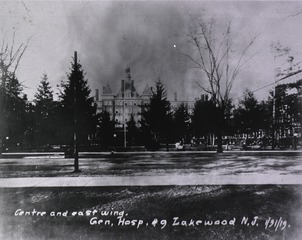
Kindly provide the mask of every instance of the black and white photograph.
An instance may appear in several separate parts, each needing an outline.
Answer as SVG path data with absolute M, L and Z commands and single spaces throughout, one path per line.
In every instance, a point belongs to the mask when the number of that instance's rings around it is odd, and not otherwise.
M 31 1 L 23 0 L 1 1 L 0 9 L 0 239 L 15 240 L 131 239 L 278 240 L 302 240 L 302 1 L 196 1 L 72 0 L 57 1 L 49 0 Z

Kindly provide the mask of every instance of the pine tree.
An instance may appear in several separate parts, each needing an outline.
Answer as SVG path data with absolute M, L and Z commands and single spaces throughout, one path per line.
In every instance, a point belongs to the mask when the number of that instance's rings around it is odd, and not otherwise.
M 47 118 L 48 114 L 49 116 L 49 110 L 50 112 L 53 107 L 53 92 L 51 89 L 50 83 L 49 83 L 47 74 L 45 73 L 44 73 L 41 80 L 40 84 L 35 95 L 35 99 L 34 101 L 36 105 L 36 108 L 39 112 L 43 118 Z
M 100 142 L 102 147 L 108 148 L 108 147 L 113 145 L 114 124 L 114 123 L 110 118 L 110 114 L 106 109 L 99 113 L 97 115 L 98 122 L 97 127 L 97 132 L 98 138 Z
M 173 115 L 173 119 L 174 125 L 173 123 L 174 131 L 174 136 L 176 141 L 183 140 L 181 139 L 187 140 L 189 137 L 189 129 L 190 115 L 189 115 L 187 106 L 183 103 L 178 106 Z
M 55 103 L 53 99 L 53 92 L 49 83 L 47 74 L 44 73 L 41 80 L 40 84 L 35 95 L 35 110 L 36 134 L 36 138 L 38 145 L 47 145 L 55 143 L 56 139 L 56 133 L 57 133 L 55 117 Z
M 127 139 L 130 146 L 136 145 L 135 144 L 138 138 L 138 133 L 139 133 L 136 121 L 135 122 L 134 116 L 132 113 L 129 120 L 127 123 L 127 138 L 129 139 Z
M 163 141 L 167 144 L 171 135 L 172 116 L 170 106 L 170 102 L 167 100 L 165 87 L 159 79 L 156 83 L 155 91 L 152 88 L 152 95 L 149 103 L 146 107 L 142 114 L 142 118 L 141 122 L 142 128 L 146 138 L 147 137 L 154 143 L 158 143 Z
M 254 133 L 252 132 L 257 132 L 260 128 L 261 127 L 261 123 L 264 119 L 261 115 L 261 110 L 260 105 L 252 92 L 248 90 L 246 90 L 244 97 L 239 103 L 239 105 L 235 112 L 234 117 L 235 115 L 236 126 L 243 132 L 247 134 Z
M 81 64 L 74 61 L 71 65 L 70 73 L 67 74 L 68 80 L 67 82 L 62 82 L 61 85 L 62 89 L 60 96 L 61 111 L 60 112 L 62 125 L 61 126 L 61 138 L 65 143 L 71 144 L 73 141 L 74 126 L 75 113 L 76 115 L 77 127 L 76 127 L 78 142 L 80 144 L 87 144 L 88 140 L 88 135 L 94 133 L 96 128 L 96 107 L 93 100 L 93 97 L 90 96 L 91 91 L 88 85 L 88 81 L 85 77 L 84 69 L 83 71 Z M 76 92 L 73 90 L 76 89 Z
M 208 100 L 204 101 L 203 100 L 199 100 L 195 102 L 193 115 L 192 118 L 192 123 L 195 137 L 202 137 L 206 139 L 209 135 L 210 134 L 216 134 L 216 130 L 218 125 L 218 114 L 217 109 L 215 105 L 212 101 Z M 208 143 L 207 141 L 206 144 Z

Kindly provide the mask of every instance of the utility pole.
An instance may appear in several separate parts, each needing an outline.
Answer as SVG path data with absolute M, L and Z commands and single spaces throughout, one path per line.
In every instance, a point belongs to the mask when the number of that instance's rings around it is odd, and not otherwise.
M 124 136 L 124 148 L 128 147 L 127 146 L 127 130 L 125 114 L 125 98 L 126 82 L 124 82 L 123 91 L 123 120 L 124 124 L 123 128 Z M 131 80 L 130 69 L 128 66 L 125 70 L 127 77 L 128 84 L 130 85 L 130 89 L 131 95 L 130 95 L 132 98 L 132 89 Z
M 124 90 L 123 97 L 123 120 L 124 124 L 123 128 L 124 136 L 124 148 L 128 147 L 127 146 L 126 130 L 126 126 L 125 111 L 125 92 Z M 124 89 L 125 91 L 125 86 Z
M 277 57 L 280 57 L 284 55 L 282 53 L 278 53 L 280 54 L 274 55 L 274 79 L 273 96 L 272 103 L 273 107 L 272 112 L 272 150 L 275 150 L 276 144 L 276 87 L 278 79 L 277 78 L 278 71 L 277 70 L 277 65 L 276 61 Z
M 276 121 L 275 117 L 276 107 L 276 84 L 277 78 L 276 73 L 277 75 L 276 70 L 276 56 L 274 56 L 274 81 L 273 94 L 272 105 L 273 103 L 272 116 L 273 114 L 272 118 L 273 122 L 272 120 L 272 150 L 276 149 L 275 148 L 275 134 L 276 128 L 275 130 L 276 125 L 275 121 Z
M 74 55 L 74 66 L 75 72 L 73 81 L 74 87 L 73 92 L 74 90 L 74 97 L 73 102 L 74 106 L 74 147 L 73 151 L 74 149 L 73 155 L 74 153 L 74 172 L 79 172 L 79 168 L 78 153 L 77 133 L 77 94 L 78 75 L 77 73 L 78 69 L 77 58 L 77 53 L 75 50 Z

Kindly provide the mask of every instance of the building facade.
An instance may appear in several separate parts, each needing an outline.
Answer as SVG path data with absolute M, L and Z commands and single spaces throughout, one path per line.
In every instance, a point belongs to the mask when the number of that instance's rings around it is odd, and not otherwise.
M 100 112 L 106 110 L 110 113 L 111 117 L 115 122 L 115 128 L 123 128 L 124 124 L 128 122 L 132 115 L 135 121 L 139 125 L 141 118 L 141 113 L 146 105 L 149 103 L 152 92 L 150 87 L 146 83 L 146 85 L 142 93 L 140 95 L 136 90 L 134 81 L 131 77 L 129 66 L 125 71 L 126 73 L 126 80 L 121 80 L 120 88 L 117 94 L 113 94 L 113 93 L 109 84 L 106 85 L 103 89 L 100 97 L 99 89 L 96 89 L 95 101 L 97 105 L 97 111 Z M 174 95 L 174 100 L 170 102 L 171 106 L 171 110 L 173 111 L 182 104 L 186 104 L 184 105 L 187 106 L 189 114 L 193 114 L 194 105 L 195 101 L 181 101 L 177 99 L 177 92 Z
M 275 120 L 277 140 L 294 136 L 298 136 L 301 137 L 302 110 L 302 80 L 298 80 L 291 83 L 281 84 L 277 85 L 275 89 Z
M 278 68 L 275 80 L 277 84 L 276 85 L 274 91 L 275 92 L 274 103 L 275 110 L 273 118 L 274 118 L 276 136 L 276 140 L 281 142 L 285 139 L 288 139 L 293 137 L 297 137 L 301 138 L 302 111 L 302 70 L 301 61 L 294 61 L 294 57 L 290 56 L 287 57 L 287 61 L 283 60 L 286 63 L 282 65 L 282 68 Z
M 142 108 L 148 104 L 152 93 L 150 88 L 147 84 L 142 94 L 139 94 L 136 90 L 134 83 L 134 80 L 131 79 L 130 68 L 126 68 L 126 72 L 127 80 L 121 80 L 121 84 L 120 89 L 117 94 L 113 94 L 109 84 L 104 87 L 100 98 L 98 88 L 96 91 L 95 101 L 97 105 L 97 111 L 100 112 L 104 110 L 108 111 L 110 113 L 111 117 L 115 122 L 115 128 L 122 128 L 130 119 L 132 114 L 135 122 L 139 123 L 141 116 Z

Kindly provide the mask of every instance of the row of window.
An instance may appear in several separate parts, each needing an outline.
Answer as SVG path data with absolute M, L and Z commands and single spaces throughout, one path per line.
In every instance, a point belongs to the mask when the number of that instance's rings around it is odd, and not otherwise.
M 116 100 L 115 102 L 114 100 L 114 105 L 117 106 L 123 106 L 124 104 L 127 105 L 134 106 L 147 105 L 148 101 L 138 101 L 124 100 L 126 101 L 120 100 Z M 104 100 L 103 103 L 104 106 L 111 106 L 113 105 L 113 101 L 111 100 Z M 96 103 L 100 106 L 101 106 L 101 103 Z
M 134 106 L 147 105 L 148 103 L 148 101 L 137 101 L 125 100 L 127 101 L 120 100 L 116 100 L 115 102 L 114 100 L 114 105 L 119 106 L 123 106 L 125 103 L 126 107 L 127 105 Z M 111 106 L 113 105 L 113 101 L 111 100 L 104 100 L 103 103 L 106 106 Z M 173 103 L 172 101 L 171 106 L 172 108 L 176 108 L 180 105 L 180 101 L 179 103 Z M 192 108 L 194 108 L 194 103 L 189 102 L 191 103 L 186 103 L 189 109 Z M 287 108 L 286 104 L 285 107 L 286 108 Z
M 125 105 L 131 105 L 138 106 L 142 103 L 139 101 L 126 101 L 118 100 L 120 101 L 116 101 L 115 104 L 115 105 L 119 106 L 123 106 L 123 105 L 125 101 Z
M 136 111 L 132 110 L 134 111 L 124 111 L 126 112 L 120 111 L 115 111 L 115 115 L 119 116 L 120 115 L 124 115 L 122 114 L 128 115 L 135 114 L 133 115 L 141 113 L 139 112 L 141 111 Z
M 107 106 L 112 106 L 112 101 L 110 100 L 106 100 L 105 102 L 104 100 L 104 105 Z
M 115 118 L 118 119 L 123 119 L 124 116 L 122 115 L 115 115 Z M 140 115 L 133 115 L 134 117 L 134 119 L 140 119 Z M 127 114 L 125 114 L 125 117 L 130 117 L 131 115 L 131 113 Z
M 115 123 L 123 123 L 123 119 L 120 119 L 116 118 L 115 121 Z M 125 118 L 125 122 L 126 122 L 130 119 L 127 118 Z M 135 121 L 138 121 L 138 119 L 135 119 Z

